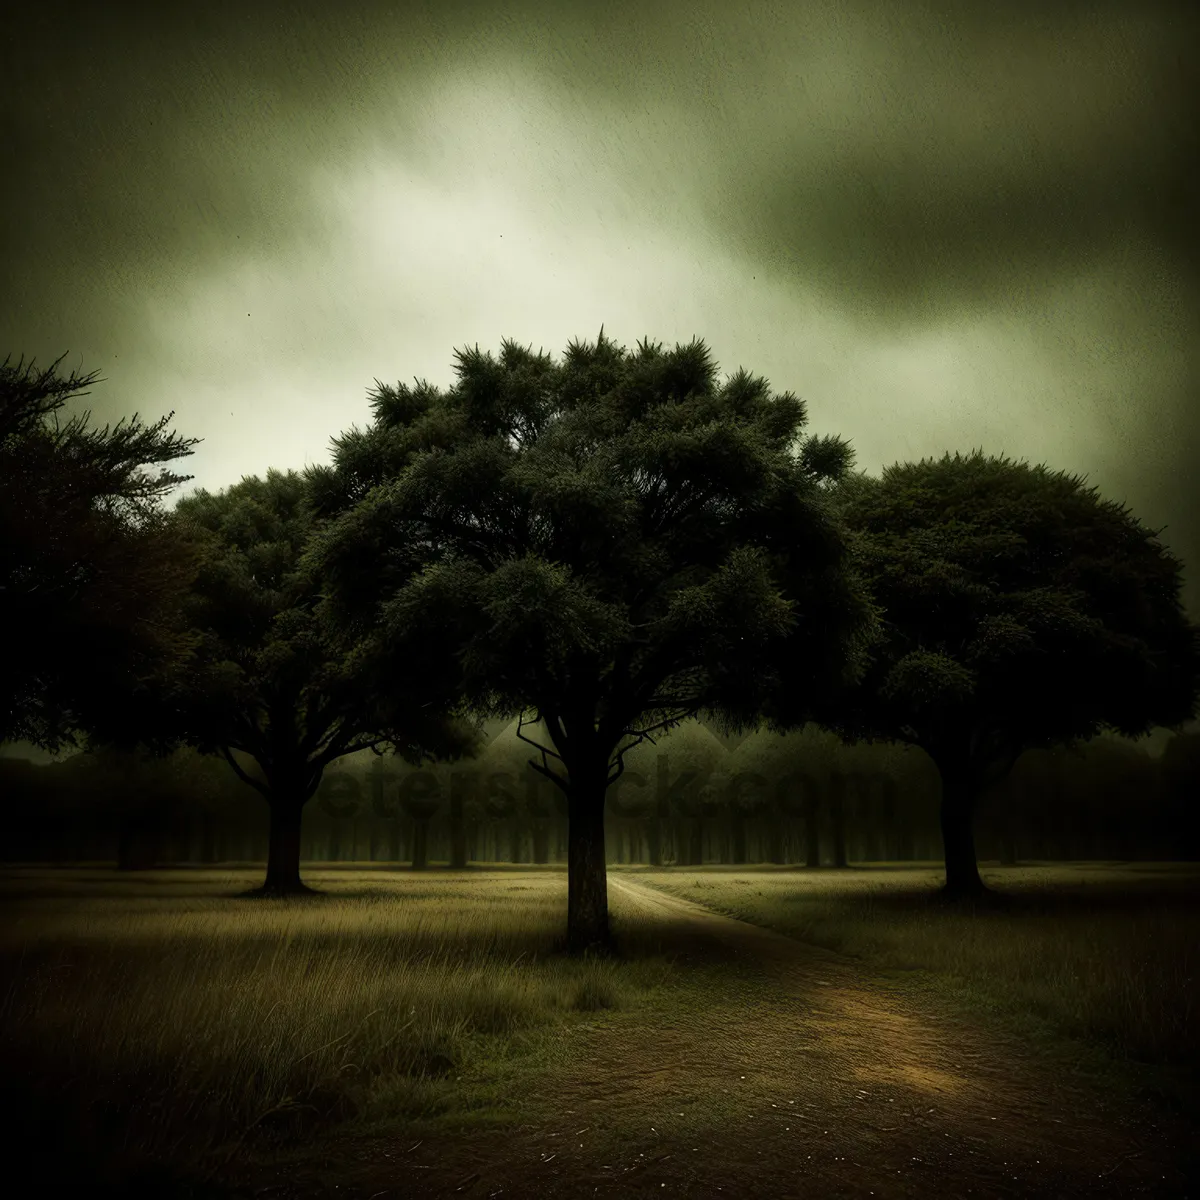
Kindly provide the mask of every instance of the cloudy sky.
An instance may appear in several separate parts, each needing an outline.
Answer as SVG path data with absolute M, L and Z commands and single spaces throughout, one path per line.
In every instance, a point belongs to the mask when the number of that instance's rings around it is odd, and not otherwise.
M 500 3 L 224 2 L 184 6 L 48 2 L 21 12 L 6 4 L 0 55 L 0 123 L 7 181 L 0 199 L 0 352 L 102 374 L 86 403 L 98 425 L 138 411 L 148 421 L 174 410 L 174 430 L 203 440 L 184 467 L 212 491 L 251 474 L 329 460 L 329 437 L 367 418 L 372 380 L 453 383 L 453 349 L 511 338 L 558 354 L 573 337 L 707 341 L 724 374 L 743 366 L 807 400 L 811 431 L 850 438 L 861 469 L 976 447 L 1079 474 L 1155 528 L 1189 568 L 1184 602 L 1200 620 L 1200 393 L 1197 366 L 1197 87 L 1187 52 L 1200 30 L 1194 4 L 824 0 L 820 3 Z

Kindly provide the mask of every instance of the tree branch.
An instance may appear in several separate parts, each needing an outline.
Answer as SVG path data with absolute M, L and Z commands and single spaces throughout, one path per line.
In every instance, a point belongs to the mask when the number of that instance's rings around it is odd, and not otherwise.
M 574 735 L 568 736 L 557 713 L 541 711 L 542 718 L 556 745 L 565 751 L 569 751 L 575 740 Z
M 387 741 L 386 737 L 377 739 L 342 742 L 334 741 L 313 760 L 323 767 L 341 757 L 368 749 L 378 753 L 383 753 L 376 749 L 379 744 Z
M 557 759 L 565 765 L 565 761 L 562 756 L 550 748 L 546 747 L 523 735 L 521 731 L 524 726 L 524 714 L 522 713 L 518 720 L 517 737 L 540 750 L 542 757 L 542 765 L 537 764 L 533 759 L 527 760 L 527 765 L 556 784 L 564 793 L 568 793 L 568 784 L 561 778 L 550 770 L 547 760 L 548 755 Z M 550 720 L 544 710 L 538 708 L 539 717 L 549 725 Z
M 546 766 L 537 764 L 532 758 L 526 762 L 532 769 L 549 779 L 565 794 L 569 794 L 569 783 L 553 772 Z M 545 756 L 545 751 L 543 751 L 543 759 Z
M 269 801 L 271 797 L 270 790 L 264 785 L 247 774 L 233 757 L 228 746 L 222 744 L 221 749 L 227 761 L 242 781 L 256 789 Z
M 341 720 L 340 716 L 329 714 L 332 706 L 326 697 L 322 696 L 307 708 L 303 723 L 305 732 L 301 740 L 301 747 L 306 756 L 318 750 L 323 742 L 329 737 L 331 728 Z

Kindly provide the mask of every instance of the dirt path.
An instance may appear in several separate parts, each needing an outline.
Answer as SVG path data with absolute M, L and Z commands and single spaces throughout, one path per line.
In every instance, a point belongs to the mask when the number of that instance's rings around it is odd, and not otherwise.
M 573 1067 L 545 1078 L 539 1100 L 550 1115 L 511 1130 L 432 1139 L 364 1142 L 260 1195 L 391 1200 L 406 1197 L 566 1198 L 639 1196 L 772 1198 L 813 1197 L 1197 1197 L 1182 1164 L 1184 1130 L 1106 1102 L 1067 1075 L 1042 1064 L 1024 1048 L 905 998 L 849 960 L 610 874 L 613 913 L 654 915 L 689 964 L 723 960 L 736 966 L 735 992 L 717 1004 L 652 1014 L 630 1013 L 575 1034 Z

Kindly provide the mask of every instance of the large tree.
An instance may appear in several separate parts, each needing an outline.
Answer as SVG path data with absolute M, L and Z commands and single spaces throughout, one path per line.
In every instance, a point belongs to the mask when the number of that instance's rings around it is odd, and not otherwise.
M 195 441 L 164 432 L 172 413 L 147 428 L 135 417 L 112 428 L 89 429 L 87 412 L 60 425 L 57 412 L 69 401 L 86 395 L 97 374 L 60 376 L 57 361 L 44 369 L 7 359 L 0 366 L 0 624 L 5 632 L 4 654 L 0 658 L 0 741 L 25 740 L 51 752 L 71 743 L 90 722 L 105 718 L 109 688 L 165 675 L 186 660 L 193 642 L 175 618 L 196 566 L 188 546 L 173 536 L 159 502 L 175 487 L 191 477 L 151 468 L 190 455 Z
M 169 689 L 145 689 L 121 714 L 139 740 L 163 745 L 188 744 L 205 753 L 221 753 L 242 781 L 260 793 L 270 808 L 269 858 L 261 895 L 286 895 L 310 892 L 300 879 L 300 838 L 303 809 L 319 787 L 325 766 L 348 754 L 389 746 L 409 763 L 458 757 L 479 748 L 478 729 L 437 703 L 437 688 L 427 686 L 418 696 L 382 674 L 377 663 L 346 644 L 316 611 L 321 597 L 314 578 L 302 567 L 304 552 L 318 522 L 308 501 L 306 480 L 298 473 L 270 470 L 265 479 L 251 476 L 215 495 L 203 490 L 178 501 L 174 515 L 178 535 L 202 547 L 203 564 L 186 602 L 187 619 L 200 640 L 188 669 L 176 674 Z M 258 769 L 235 756 L 246 755 Z
M 314 541 L 312 564 L 327 580 L 330 611 L 378 654 L 396 680 L 452 681 L 472 712 L 501 718 L 534 713 L 550 734 L 531 765 L 565 793 L 569 820 L 567 950 L 611 951 L 604 848 L 605 791 L 623 772 L 625 750 L 699 712 L 738 730 L 757 726 L 763 689 L 787 665 L 797 703 L 850 685 L 875 634 L 875 609 L 849 568 L 842 532 L 823 491 L 850 463 L 850 448 L 835 437 L 797 439 L 806 418 L 803 402 L 740 370 L 721 385 L 702 341 L 668 351 L 646 341 L 631 356 L 601 332 L 595 344 L 572 342 L 560 363 L 505 340 L 498 359 L 477 349 L 456 353 L 457 384 L 450 390 L 377 386 L 374 429 L 342 440 L 332 469 L 315 482 L 340 514 Z
M 1200 628 L 1187 619 L 1181 601 L 1182 564 L 1123 506 L 1102 499 L 1075 477 L 976 453 L 888 467 L 880 479 L 851 472 L 830 493 L 851 534 L 855 561 L 883 610 L 884 637 L 857 689 L 818 707 L 817 721 L 847 741 L 898 740 L 923 748 L 940 771 L 946 896 L 978 896 L 985 891 L 977 867 L 972 825 L 980 792 L 1005 777 L 1024 750 L 1076 745 L 1105 731 L 1138 738 L 1157 725 L 1176 728 L 1196 715 L 1200 685 Z M 803 715 L 785 691 L 772 705 L 771 724 L 791 728 Z

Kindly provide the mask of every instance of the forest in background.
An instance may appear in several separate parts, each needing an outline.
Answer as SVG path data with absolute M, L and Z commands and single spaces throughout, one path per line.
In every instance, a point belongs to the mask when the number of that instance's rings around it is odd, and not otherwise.
M 626 775 L 608 790 L 605 852 L 610 863 L 684 864 L 761 862 L 831 867 L 856 862 L 935 860 L 941 856 L 938 772 L 922 751 L 893 742 L 847 746 L 814 726 L 784 737 L 762 730 L 729 751 L 701 724 L 689 720 L 667 735 L 628 752 Z M 269 813 L 258 794 L 237 778 L 222 758 L 184 749 L 162 760 L 114 751 L 78 755 L 46 765 L 0 758 L 0 787 L 7 802 L 3 862 L 115 863 L 126 870 L 178 864 L 266 861 Z M 565 861 L 567 828 L 563 794 L 527 764 L 533 749 L 517 737 L 515 723 L 474 759 L 415 768 L 397 757 L 364 751 L 331 765 L 305 820 L 301 857 L 306 861 L 463 865 L 472 862 L 556 863 Z M 1027 751 L 1006 779 L 983 797 L 976 828 L 981 860 L 1200 860 L 1200 828 L 1194 799 L 1200 790 L 1200 732 L 1170 738 L 1158 759 L 1130 741 L 1098 736 L 1079 750 Z

